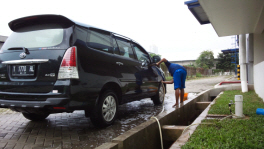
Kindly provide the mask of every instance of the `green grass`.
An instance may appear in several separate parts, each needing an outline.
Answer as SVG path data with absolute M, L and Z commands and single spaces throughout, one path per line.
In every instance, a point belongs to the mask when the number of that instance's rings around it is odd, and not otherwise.
M 256 95 L 254 91 L 250 91 L 246 93 L 242 93 L 241 91 L 225 91 L 216 101 L 215 105 L 212 105 L 208 113 L 211 114 L 230 114 L 228 107 L 229 100 L 234 100 L 234 95 L 243 95 L 243 113 L 249 118 L 245 119 L 226 119 L 221 121 L 219 120 L 203 120 L 203 122 L 207 122 L 214 123 L 211 125 L 199 125 L 187 143 L 182 147 L 183 149 L 190 148 L 223 148 L 264 148 L 264 115 L 256 115 L 256 108 L 264 108 L 264 104 L 261 98 Z M 234 105 L 232 105 L 232 110 L 234 114 Z

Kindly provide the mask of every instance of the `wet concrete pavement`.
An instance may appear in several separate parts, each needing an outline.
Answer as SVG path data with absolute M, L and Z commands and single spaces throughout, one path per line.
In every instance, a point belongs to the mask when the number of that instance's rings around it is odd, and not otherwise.
M 21 113 L 14 112 L 6 109 L 5 112 L 0 112 L 0 149 L 28 149 L 35 148 L 33 149 L 44 148 L 82 148 L 94 148 L 106 142 L 110 142 L 114 138 L 122 134 L 126 131 L 148 120 L 162 111 L 163 106 L 154 106 L 153 102 L 149 98 L 137 101 L 126 104 L 119 107 L 119 115 L 114 125 L 108 127 L 103 129 L 100 129 L 93 126 L 89 118 L 85 118 L 83 111 L 76 111 L 73 113 L 69 113 L 51 114 L 45 121 L 39 122 L 33 122 L 24 118 Z M 165 97 L 164 108 L 164 112 L 169 112 L 173 110 L 172 105 L 175 104 L 175 99 L 174 90 L 171 90 L 172 86 L 168 86 L 168 92 Z M 195 97 L 195 94 L 189 94 L 188 98 L 191 99 Z M 187 83 L 186 85 L 188 89 Z
M 113 125 L 103 129 L 100 129 L 93 126 L 89 118 L 85 118 L 83 111 L 76 111 L 72 113 L 51 114 L 45 121 L 37 122 L 33 122 L 28 120 L 23 117 L 21 113 L 13 112 L 9 110 L 7 113 L 2 113 L 0 116 L 1 121 L 0 124 L 0 148 L 8 149 L 9 148 L 19 149 L 38 148 L 94 148 L 100 145 L 105 142 L 108 142 L 128 130 L 148 120 L 152 116 L 158 114 L 162 110 L 162 106 L 155 106 L 150 99 L 146 99 L 134 102 L 120 106 L 119 111 L 119 115 L 117 120 Z
M 185 87 L 185 92 L 190 93 L 197 93 L 213 88 L 216 84 L 226 80 L 237 81 L 237 79 L 233 77 L 227 76 L 216 76 L 214 77 L 202 78 L 191 80 L 187 80 L 185 84 L 186 88 Z M 168 84 L 167 89 L 168 93 L 174 93 L 174 91 L 173 84 Z

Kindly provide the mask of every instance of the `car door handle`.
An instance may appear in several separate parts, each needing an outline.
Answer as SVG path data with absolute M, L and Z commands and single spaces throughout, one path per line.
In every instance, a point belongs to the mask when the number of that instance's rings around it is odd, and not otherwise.
M 123 63 L 121 62 L 116 62 L 116 64 L 120 66 L 121 65 L 123 65 Z

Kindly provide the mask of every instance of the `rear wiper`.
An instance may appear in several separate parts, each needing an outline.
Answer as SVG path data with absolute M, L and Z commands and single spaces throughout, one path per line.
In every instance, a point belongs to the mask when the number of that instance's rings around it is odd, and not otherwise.
M 10 50 L 22 50 L 27 54 L 29 54 L 29 50 L 27 48 L 23 47 L 14 47 L 12 48 L 7 49 Z

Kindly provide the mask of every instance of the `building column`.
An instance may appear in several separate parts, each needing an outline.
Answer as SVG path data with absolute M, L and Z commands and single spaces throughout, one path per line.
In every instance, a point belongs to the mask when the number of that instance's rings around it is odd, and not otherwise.
M 247 57 L 246 55 L 246 60 L 248 68 L 248 72 L 247 70 L 248 74 L 247 74 L 248 76 L 248 83 L 249 85 L 253 85 L 254 83 L 253 74 L 253 70 L 254 56 L 253 47 L 254 49 L 253 44 L 253 34 L 248 34 L 247 36 L 246 53 Z
M 246 35 L 244 34 L 240 34 L 239 37 L 239 57 L 240 71 L 241 87 L 242 92 L 248 92 L 247 79 L 246 61 Z

